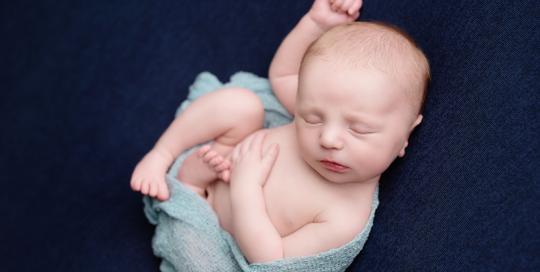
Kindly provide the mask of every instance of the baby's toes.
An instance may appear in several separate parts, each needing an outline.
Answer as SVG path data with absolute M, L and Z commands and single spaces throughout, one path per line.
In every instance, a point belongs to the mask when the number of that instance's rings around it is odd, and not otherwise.
M 208 151 L 203 157 L 203 161 L 206 163 L 210 163 L 211 160 L 215 158 L 215 157 L 219 155 L 218 154 L 216 151 L 212 150 Z
M 140 177 L 136 177 L 131 180 L 131 186 L 132 190 L 136 191 L 140 191 L 141 189 L 141 183 L 142 181 Z
M 157 198 L 162 201 L 165 201 L 169 199 L 169 191 L 167 186 L 166 183 L 161 183 L 157 185 L 159 186 L 158 187 L 159 191 L 157 195 Z
M 222 156 L 218 155 L 217 155 L 209 161 L 208 164 L 211 167 L 215 167 L 222 163 L 224 159 L 223 158 Z
M 149 195 L 152 197 L 156 197 L 158 193 L 158 189 L 159 189 L 157 184 L 154 182 L 153 182 L 149 184 Z
M 149 193 L 150 189 L 150 184 L 149 180 L 145 179 L 144 179 L 141 184 L 141 193 L 147 195 Z
M 214 170 L 217 172 L 221 172 L 225 170 L 230 169 L 230 161 L 226 160 L 223 160 L 222 162 L 214 167 Z
M 218 175 L 222 180 L 226 182 L 230 182 L 230 171 L 231 170 L 227 169 L 223 171 L 218 174 Z
M 198 149 L 198 156 L 202 158 L 211 150 L 211 146 L 209 145 L 206 145 L 202 146 L 202 147 Z

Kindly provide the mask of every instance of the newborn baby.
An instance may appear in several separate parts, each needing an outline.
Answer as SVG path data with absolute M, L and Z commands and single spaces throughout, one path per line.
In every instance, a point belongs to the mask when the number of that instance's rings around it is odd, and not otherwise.
M 276 96 L 295 117 L 291 124 L 271 129 L 261 130 L 264 112 L 260 99 L 250 90 L 239 88 L 222 89 L 207 94 L 195 100 L 172 123 L 153 148 L 135 168 L 131 183 L 133 189 L 162 200 L 168 199 L 169 195 L 165 181 L 165 173 L 177 156 L 192 146 L 213 140 L 212 146 L 207 145 L 192 153 L 185 159 L 178 173 L 178 180 L 205 199 L 218 216 L 220 225 L 236 239 L 249 263 L 262 263 L 285 258 L 311 255 L 337 248 L 349 242 L 362 231 L 369 217 L 374 194 L 381 175 L 397 156 L 404 156 L 409 136 L 422 119 L 421 111 L 430 74 L 427 60 L 410 37 L 398 28 L 380 23 L 351 23 L 359 16 L 360 0 L 350 1 L 318 0 L 283 42 L 275 56 L 270 69 L 270 79 Z

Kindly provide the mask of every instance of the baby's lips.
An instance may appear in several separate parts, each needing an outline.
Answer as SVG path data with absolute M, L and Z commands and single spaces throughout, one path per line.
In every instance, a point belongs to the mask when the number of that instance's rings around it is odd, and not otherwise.
M 322 160 L 320 161 L 323 165 L 323 166 L 331 170 L 339 172 L 342 172 L 348 169 L 348 167 L 338 163 L 332 161 L 326 160 Z

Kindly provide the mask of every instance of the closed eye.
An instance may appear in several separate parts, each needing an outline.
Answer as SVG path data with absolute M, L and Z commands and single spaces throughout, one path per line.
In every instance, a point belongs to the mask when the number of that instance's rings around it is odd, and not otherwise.
M 362 128 L 351 127 L 350 129 L 349 127 L 349 132 L 350 130 L 353 134 L 364 135 L 371 134 L 375 132 L 371 130 L 369 130 Z
M 306 123 L 313 124 L 317 124 L 321 123 L 321 119 L 317 118 L 319 117 L 315 117 L 309 116 L 311 117 L 302 117 L 302 118 Z

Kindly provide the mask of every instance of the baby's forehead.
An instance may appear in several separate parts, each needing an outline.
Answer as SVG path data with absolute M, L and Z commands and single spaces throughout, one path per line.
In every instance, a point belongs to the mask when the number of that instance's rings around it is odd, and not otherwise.
M 303 104 L 303 102 L 316 101 L 317 107 L 323 109 L 331 107 L 338 107 L 347 105 L 347 109 L 352 111 L 364 109 L 369 106 L 372 110 L 380 109 L 381 110 L 396 107 L 411 112 L 411 116 L 416 115 L 417 107 L 412 101 L 404 88 L 400 84 L 396 78 L 386 72 L 374 67 L 352 67 L 342 63 L 332 61 L 326 58 L 318 57 L 305 66 L 299 77 L 298 102 Z
M 412 38 L 402 30 L 394 26 L 380 23 L 355 22 L 337 27 L 327 32 L 311 45 L 304 56 L 301 67 L 301 71 L 312 62 L 320 59 L 325 60 L 337 67 L 342 66 L 352 69 L 373 69 L 383 72 L 402 87 L 406 96 L 406 100 L 416 108 L 421 109 L 424 102 L 430 76 L 429 65 L 427 60 Z
M 334 50 L 328 49 L 328 51 L 320 54 L 314 54 L 306 55 L 302 67 L 307 66 L 312 62 L 322 61 L 335 69 L 372 70 L 381 72 L 388 75 L 389 79 L 394 81 L 403 87 L 423 80 L 420 74 L 425 68 L 420 64 L 423 60 L 417 54 L 414 48 L 404 48 L 384 50 L 369 50 L 370 52 L 365 48 L 358 48 L 358 50 L 346 50 L 345 52 L 338 50 Z
M 319 97 L 319 100 L 329 103 L 338 103 L 338 101 L 347 101 L 352 99 L 361 100 L 366 100 L 373 99 L 377 97 L 387 97 L 397 98 L 405 103 L 404 91 L 398 81 L 383 71 L 373 68 L 364 68 L 357 67 L 353 68 L 337 63 L 331 63 L 329 60 L 319 59 L 308 64 L 300 75 L 299 82 L 299 94 L 303 97 Z

